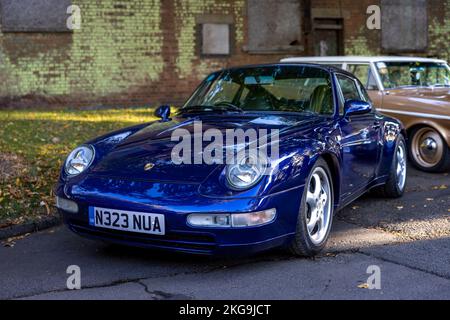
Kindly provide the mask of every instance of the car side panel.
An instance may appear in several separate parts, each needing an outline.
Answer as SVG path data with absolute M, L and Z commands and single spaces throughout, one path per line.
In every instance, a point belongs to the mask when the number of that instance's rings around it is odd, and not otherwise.
M 400 114 L 393 111 L 383 109 L 383 113 L 387 115 L 392 116 L 400 120 L 408 131 L 414 127 L 419 126 L 427 126 L 433 128 L 439 132 L 439 133 L 444 139 L 450 148 L 450 119 L 448 120 L 442 119 L 422 118 L 415 116 Z
M 388 94 L 384 93 L 381 106 L 376 105 L 377 109 L 382 113 L 396 118 L 401 120 L 407 130 L 411 129 L 414 126 L 423 124 L 431 127 L 437 130 L 450 147 L 450 102 L 443 98 L 442 101 L 433 100 L 422 97 L 416 91 L 400 90 L 391 90 Z M 375 95 L 372 91 L 371 98 Z

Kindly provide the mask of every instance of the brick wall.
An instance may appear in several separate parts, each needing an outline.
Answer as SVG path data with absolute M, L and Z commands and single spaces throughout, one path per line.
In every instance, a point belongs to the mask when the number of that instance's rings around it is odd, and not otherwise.
M 227 66 L 278 61 L 282 57 L 308 54 L 307 35 L 304 39 L 307 50 L 281 54 L 250 54 L 243 49 L 248 42 L 246 11 L 246 0 L 74 0 L 73 4 L 80 5 L 82 17 L 82 29 L 69 33 L 0 33 L 0 107 L 40 107 L 48 104 L 57 105 L 157 105 L 163 103 L 181 104 L 206 74 L 213 70 Z M 370 31 L 365 28 L 367 5 L 378 4 L 380 0 L 343 0 L 339 1 L 331 0 L 311 0 L 312 9 L 337 12 L 343 17 L 345 54 L 380 54 L 380 31 Z M 234 20 L 233 55 L 225 58 L 200 58 L 197 48 L 197 18 L 203 15 L 230 15 Z M 432 0 L 429 9 L 429 51 L 422 54 L 449 58 L 450 12 L 450 0 Z

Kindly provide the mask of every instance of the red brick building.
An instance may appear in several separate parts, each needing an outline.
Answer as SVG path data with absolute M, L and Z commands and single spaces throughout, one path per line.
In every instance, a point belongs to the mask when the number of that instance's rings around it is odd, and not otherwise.
M 20 0 L 0 0 L 0 107 L 59 105 L 156 105 L 162 103 L 181 104 L 205 75 L 216 69 L 228 66 L 278 61 L 282 57 L 301 55 L 359 55 L 402 54 L 450 58 L 450 0 L 198 0 Z M 367 20 L 376 17 L 376 11 L 368 10 L 373 4 L 381 9 L 381 29 L 368 29 Z M 80 29 L 70 30 L 68 20 L 79 23 Z

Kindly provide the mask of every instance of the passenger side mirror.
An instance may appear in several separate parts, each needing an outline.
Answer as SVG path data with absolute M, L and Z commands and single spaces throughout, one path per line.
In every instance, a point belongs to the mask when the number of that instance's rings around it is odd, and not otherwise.
M 370 113 L 372 110 L 372 106 L 370 103 L 360 100 L 349 100 L 345 102 L 344 111 L 345 109 L 345 117 L 349 117 L 354 115 L 358 115 Z
M 171 110 L 170 106 L 166 105 L 165 105 L 158 107 L 155 111 L 154 115 L 159 118 L 161 118 L 161 122 L 166 122 L 171 121 L 170 114 L 171 114 Z

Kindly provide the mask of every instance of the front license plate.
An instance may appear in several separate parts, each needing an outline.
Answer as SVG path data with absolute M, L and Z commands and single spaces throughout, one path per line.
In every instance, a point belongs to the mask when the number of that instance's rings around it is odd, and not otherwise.
M 89 207 L 89 224 L 92 226 L 109 229 L 156 235 L 165 235 L 165 219 L 164 215 L 135 212 L 112 209 L 93 207 Z

